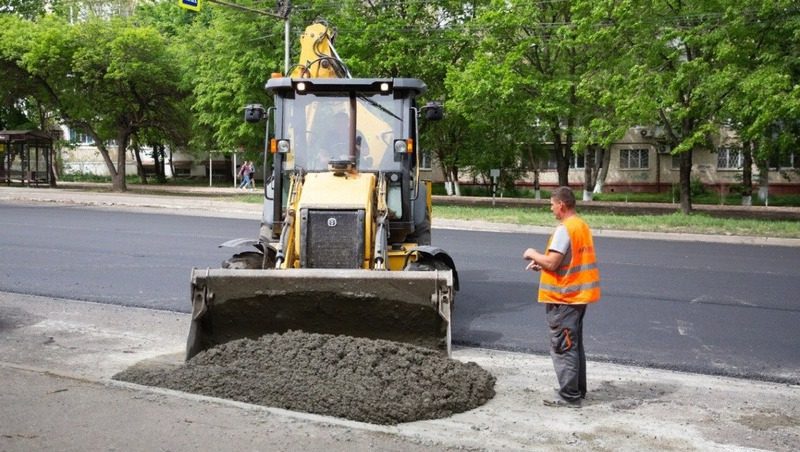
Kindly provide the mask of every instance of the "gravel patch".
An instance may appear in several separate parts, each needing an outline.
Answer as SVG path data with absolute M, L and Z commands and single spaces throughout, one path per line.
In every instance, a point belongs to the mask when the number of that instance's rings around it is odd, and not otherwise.
M 290 331 L 283 334 L 268 334 L 257 340 L 243 339 L 232 341 L 200 353 L 179 367 L 169 369 L 135 366 L 115 375 L 114 379 L 268 406 L 333 416 L 377 424 L 395 424 L 419 420 L 442 418 L 481 406 L 494 396 L 495 377 L 473 362 L 466 363 L 444 357 L 432 350 L 398 342 Z

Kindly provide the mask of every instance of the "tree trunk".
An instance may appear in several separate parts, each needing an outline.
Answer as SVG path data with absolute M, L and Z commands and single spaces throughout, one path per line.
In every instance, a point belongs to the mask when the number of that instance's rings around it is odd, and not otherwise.
M 137 172 L 138 177 L 139 175 L 140 183 L 145 185 L 148 183 L 147 178 L 146 171 L 143 165 L 141 157 L 141 149 L 137 142 L 133 147 L 134 154 L 136 162 Z
M 554 147 L 556 159 L 558 179 L 558 186 L 568 186 L 568 182 L 569 160 L 568 156 L 565 156 L 565 151 L 562 140 L 560 129 L 556 127 L 557 128 L 553 128 L 554 140 Z
M 758 181 L 759 187 L 758 194 L 759 200 L 768 206 L 769 182 L 769 165 L 767 159 L 760 159 L 757 164 L 759 170 Z
M 126 176 L 126 153 L 130 138 L 130 132 L 127 130 L 122 130 L 118 132 L 117 143 L 118 144 L 116 170 L 112 175 L 112 190 L 116 192 L 123 192 L 127 191 Z
M 166 183 L 165 166 L 164 161 L 166 156 L 163 144 L 156 144 L 152 146 L 153 152 L 153 156 L 155 168 L 155 173 L 157 182 L 161 184 Z
M 752 142 L 749 141 L 744 142 L 742 151 L 743 155 L 743 160 L 742 164 L 743 168 L 742 181 L 742 205 L 747 206 L 752 206 L 752 166 L 753 162 L 752 155 Z
M 593 192 L 592 191 L 594 184 L 594 179 L 596 176 L 596 171 L 594 171 L 594 166 L 590 160 L 590 156 L 594 162 L 597 150 L 595 146 L 590 146 L 585 150 L 584 161 L 584 178 L 583 201 L 592 201 L 593 197 Z
M 112 190 L 115 191 L 122 192 L 127 190 L 125 183 L 125 170 L 124 166 L 125 160 L 125 152 L 118 152 L 116 167 L 112 160 L 108 149 L 105 143 L 99 137 L 93 129 L 85 124 L 80 124 L 92 137 L 106 165 L 112 180 Z M 122 147 L 119 137 L 123 135 L 121 132 L 118 136 L 118 146 Z
M 159 154 L 159 149 L 158 144 L 151 144 L 150 146 L 152 150 L 152 155 L 154 166 L 154 176 L 158 184 L 159 183 L 163 182 L 162 172 L 161 163 L 160 165 L 161 160 Z
M 596 158 L 595 165 L 598 165 L 597 173 L 595 182 L 594 193 L 596 194 L 603 193 L 604 183 L 607 177 L 611 153 L 610 149 L 599 148 L 600 155 Z
M 451 172 L 453 185 L 454 195 L 457 196 L 461 196 L 460 185 L 459 183 L 458 168 L 454 166 L 452 167 L 451 168 Z
M 174 178 L 175 176 L 175 172 L 173 154 L 173 149 L 171 145 L 169 148 L 169 164 L 171 172 L 171 176 Z
M 680 200 L 681 210 L 684 214 L 688 214 L 692 211 L 691 188 L 692 151 L 691 149 L 680 154 Z
M 533 181 L 534 199 L 541 200 L 540 173 L 540 163 L 538 158 L 534 155 L 533 146 L 529 144 L 526 148 L 527 154 L 527 167 L 533 171 Z
M 50 154 L 49 159 L 50 164 L 48 169 L 49 173 L 49 185 L 52 189 L 57 187 L 57 177 L 56 170 L 57 164 L 56 157 L 57 153 L 55 147 L 51 145 L 49 150 Z

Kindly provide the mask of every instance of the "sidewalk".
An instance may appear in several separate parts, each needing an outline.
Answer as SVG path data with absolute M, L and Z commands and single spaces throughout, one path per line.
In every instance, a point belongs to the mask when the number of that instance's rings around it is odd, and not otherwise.
M 112 381 L 109 377 L 135 363 L 146 361 L 151 365 L 174 365 L 180 362 L 190 319 L 186 314 L 0 293 L 0 434 L 0 451 L 60 450 L 67 451 L 119 450 L 146 451 L 158 450 L 185 451 L 298 450 L 350 451 L 367 450 L 413 451 L 422 450 L 759 450 L 793 451 L 800 447 L 800 387 L 589 362 L 589 395 L 581 410 L 543 407 L 541 400 L 550 395 L 555 382 L 549 357 L 467 348 L 456 348 L 453 358 L 478 363 L 497 377 L 496 397 L 480 408 L 443 419 L 382 426 L 246 404 Z
M 767 219 L 800 220 L 800 207 L 751 206 L 731 205 L 714 205 L 693 203 L 693 210 L 713 216 Z M 234 197 L 246 193 L 233 187 L 213 186 L 133 185 L 129 186 L 129 194 L 160 194 L 194 196 Z M 619 213 L 668 214 L 679 210 L 679 204 L 631 202 L 584 201 L 578 200 L 579 211 L 599 211 Z M 434 204 L 445 205 L 515 207 L 536 206 L 549 206 L 549 200 L 545 199 L 488 197 L 432 195 Z M 80 190 L 98 192 L 100 189 L 110 193 L 111 184 L 105 183 L 59 182 L 59 189 Z M 260 192 L 261 188 L 257 188 L 254 192 Z M 48 189 L 43 187 L 35 190 Z

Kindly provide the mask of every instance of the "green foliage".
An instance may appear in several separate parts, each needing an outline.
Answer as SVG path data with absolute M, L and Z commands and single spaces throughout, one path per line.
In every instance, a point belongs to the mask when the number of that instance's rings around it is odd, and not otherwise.
M 0 14 L 13 14 L 26 19 L 32 19 L 42 15 L 45 11 L 45 0 L 0 0 Z
M 326 19 L 339 31 L 335 46 L 355 77 L 418 77 L 430 88 L 420 101 L 444 101 L 447 118 L 439 123 L 421 123 L 422 145 L 448 173 L 487 178 L 489 169 L 502 168 L 505 194 L 514 191 L 510 183 L 547 156 L 557 138 L 566 152 L 583 152 L 592 147 L 608 147 L 632 125 L 662 125 L 674 153 L 705 149 L 722 124 L 735 128 L 740 138 L 753 143 L 755 161 L 764 163 L 797 151 L 800 123 L 800 11 L 792 0 L 700 0 L 695 2 L 578 0 L 560 1 L 484 0 L 401 1 L 295 0 L 290 18 L 292 64 L 299 53 L 298 36 L 316 18 Z M 197 152 L 246 150 L 253 159 L 263 148 L 263 126 L 242 122 L 241 108 L 248 103 L 272 103 L 263 86 L 271 72 L 284 71 L 283 21 L 207 3 L 200 13 L 186 12 L 171 1 L 143 0 L 0 0 L 0 122 L 7 124 L 37 124 L 42 111 L 57 111 L 68 124 L 91 127 L 101 140 L 119 138 L 123 121 L 141 143 L 162 142 L 189 146 Z M 272 9 L 273 2 L 235 0 L 250 7 Z M 690 174 L 683 174 L 689 196 L 705 196 L 692 191 Z M 53 14 L 43 14 L 45 2 L 52 6 Z
M 691 178 L 690 187 L 690 192 L 693 198 L 694 198 L 707 193 L 707 189 L 698 177 Z M 681 194 L 679 185 L 672 186 L 672 193 L 673 199 L 679 199 Z
M 34 22 L 3 18 L 3 36 L 0 52 L 4 70 L 18 75 L 20 82 L 16 96 L 31 96 L 58 112 L 62 120 L 72 127 L 81 129 L 93 135 L 112 175 L 120 177 L 115 180 L 115 188 L 124 190 L 124 174 L 125 152 L 118 153 L 116 164 L 110 159 L 105 143 L 113 139 L 124 150 L 133 134 L 154 130 L 169 136 L 178 136 L 183 115 L 178 106 L 184 96 L 178 86 L 179 74 L 174 55 L 164 38 L 153 28 L 133 25 L 129 20 L 118 18 L 107 20 L 94 18 L 75 24 L 69 24 L 52 14 Z
M 263 125 L 257 126 L 243 122 L 242 107 L 251 103 L 271 104 L 271 100 L 263 88 L 271 73 L 283 69 L 283 36 L 280 22 L 259 16 L 217 7 L 210 7 L 204 20 L 196 20 L 176 38 L 180 41 L 183 54 L 180 60 L 183 77 L 182 85 L 193 92 L 192 111 L 194 115 L 194 145 L 199 148 L 226 151 L 247 150 L 256 155 L 263 149 L 264 131 Z

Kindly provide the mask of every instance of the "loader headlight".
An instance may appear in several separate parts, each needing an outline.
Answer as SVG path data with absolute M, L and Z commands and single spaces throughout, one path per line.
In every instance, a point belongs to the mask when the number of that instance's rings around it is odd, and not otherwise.
M 408 151 L 408 145 L 406 140 L 395 140 L 394 143 L 394 150 L 395 154 L 406 154 Z
M 283 139 L 277 141 L 277 152 L 280 153 L 288 153 L 290 150 L 290 144 L 289 140 Z

